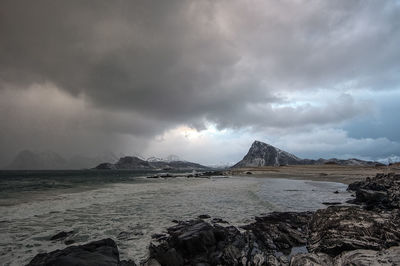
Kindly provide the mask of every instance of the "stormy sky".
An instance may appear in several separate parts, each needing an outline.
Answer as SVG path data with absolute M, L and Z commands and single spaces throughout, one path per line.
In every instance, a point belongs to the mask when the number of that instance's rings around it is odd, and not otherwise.
M 400 157 L 400 103 L 400 1 L 305 1 L 297 0 L 256 1 L 189 1 L 125 1 L 121 0 L 75 1 L 40 0 L 34 1 L 0 0 L 0 165 L 7 164 L 20 150 L 54 151 L 64 156 L 79 154 L 90 156 L 106 152 L 164 157 L 173 153 L 185 159 L 208 164 L 239 161 L 255 139 L 272 144 L 302 157 L 314 158 L 351 157 L 374 160 Z

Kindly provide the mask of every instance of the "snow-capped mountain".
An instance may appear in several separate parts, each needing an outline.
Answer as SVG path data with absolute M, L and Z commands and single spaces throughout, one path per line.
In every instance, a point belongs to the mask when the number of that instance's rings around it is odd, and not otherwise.
M 169 161 L 154 157 L 150 157 L 149 159 L 145 160 L 135 156 L 126 156 L 121 158 L 115 163 L 102 163 L 95 167 L 95 169 L 149 169 L 182 170 L 201 170 L 210 169 L 207 167 L 196 163 L 184 161 L 177 160 L 179 161 Z

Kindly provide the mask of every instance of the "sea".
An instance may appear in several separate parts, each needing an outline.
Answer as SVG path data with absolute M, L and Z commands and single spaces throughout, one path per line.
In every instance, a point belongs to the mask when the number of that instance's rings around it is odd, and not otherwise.
M 146 258 L 152 234 L 166 232 L 167 227 L 174 225 L 173 220 L 195 219 L 198 215 L 207 214 L 214 218 L 221 218 L 236 226 L 244 225 L 253 221 L 255 216 L 260 216 L 275 211 L 311 211 L 327 207 L 322 202 L 344 202 L 350 198 L 350 194 L 346 191 L 347 185 L 339 183 L 275 178 L 264 178 L 249 176 L 236 176 L 225 178 L 218 176 L 207 178 L 189 178 L 185 177 L 149 179 L 145 177 L 161 173 L 156 171 L 110 170 L 79 170 L 75 171 L 0 171 L 0 265 L 26 265 L 37 253 L 48 252 L 66 247 L 65 241 L 50 241 L 50 237 L 62 231 L 74 231 L 67 239 L 75 245 L 110 237 L 115 240 L 119 249 L 121 259 L 133 259 L 138 262 Z

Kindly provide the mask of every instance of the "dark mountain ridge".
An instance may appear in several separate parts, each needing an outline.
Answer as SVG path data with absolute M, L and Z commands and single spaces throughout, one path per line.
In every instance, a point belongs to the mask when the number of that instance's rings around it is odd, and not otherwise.
M 101 163 L 93 169 L 157 169 L 170 170 L 174 169 L 179 170 L 205 170 L 210 168 L 196 163 L 184 161 L 176 161 L 148 160 L 144 160 L 139 158 L 135 156 L 126 156 L 121 158 L 115 163 Z
M 307 159 L 303 159 L 296 156 L 273 146 L 256 140 L 251 146 L 248 152 L 243 159 L 233 166 L 232 168 L 254 167 L 271 166 L 294 165 L 311 165 L 334 164 L 341 165 L 364 166 L 371 166 L 384 165 L 377 162 L 369 161 L 365 161 L 355 158 L 344 160 L 334 158 L 330 159 L 323 159 L 321 158 L 317 160 Z

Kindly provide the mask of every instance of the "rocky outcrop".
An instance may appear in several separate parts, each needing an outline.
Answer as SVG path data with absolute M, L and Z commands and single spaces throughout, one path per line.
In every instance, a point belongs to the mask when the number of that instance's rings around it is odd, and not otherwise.
M 356 199 L 351 202 L 365 205 L 369 209 L 396 209 L 400 208 L 400 174 L 391 173 L 387 175 L 382 174 L 378 174 L 372 178 L 367 178 L 363 181 L 356 182 L 349 185 L 348 190 L 356 191 Z
M 281 252 L 285 254 L 290 254 L 293 247 L 304 246 L 306 245 L 307 231 L 307 226 L 312 216 L 312 212 L 274 212 L 262 217 L 256 217 L 255 222 L 242 227 L 250 232 L 255 236 L 258 243 L 262 248 L 270 253 Z
M 361 249 L 345 252 L 333 258 L 323 253 L 315 253 L 299 254 L 294 256 L 290 261 L 290 266 L 314 266 L 318 265 L 329 266 L 357 265 L 400 265 L 400 246 L 392 247 L 391 248 L 378 251 L 372 250 Z
M 56 240 L 63 240 L 74 233 L 74 231 L 70 231 L 66 232 L 67 231 L 62 231 L 54 235 L 49 239 L 53 241 Z
M 27 266 L 65 266 L 69 265 L 80 266 L 135 266 L 136 264 L 132 261 L 120 261 L 118 249 L 116 243 L 111 239 L 105 239 L 78 246 L 71 246 L 64 249 L 46 253 L 41 253 L 35 256 Z
M 162 265 L 170 266 L 189 265 L 194 265 L 202 263 L 206 263 L 214 265 L 238 265 L 243 259 L 248 260 L 255 259 L 255 256 L 248 256 L 248 250 L 251 248 L 246 246 L 246 241 L 245 236 L 240 233 L 238 229 L 232 226 L 224 227 L 215 224 L 213 225 L 200 219 L 188 221 L 181 221 L 175 226 L 168 228 L 168 232 L 169 236 L 156 245 L 152 244 L 149 246 L 150 256 L 148 262 L 152 262 L 156 261 Z
M 309 225 L 308 248 L 309 252 L 322 252 L 334 256 L 338 255 L 344 251 L 360 249 L 367 249 L 378 250 L 387 248 L 392 246 L 399 245 L 400 241 L 400 219 L 399 212 L 376 212 L 355 207 L 341 206 L 334 206 L 326 209 L 318 210 L 313 216 Z
M 242 233 L 235 227 L 231 226 L 222 226 L 218 224 L 211 224 L 201 219 L 189 221 L 181 221 L 175 226 L 168 229 L 168 237 L 163 237 L 159 243 L 155 244 L 151 244 L 149 261 L 153 262 L 156 261 L 162 265 L 196 265 L 200 263 L 205 263 L 205 265 L 265 265 L 266 263 L 281 264 L 287 262 L 287 255 L 293 252 L 292 248 L 306 245 L 307 225 L 313 214 L 309 212 L 299 213 L 290 212 L 286 213 L 279 213 L 275 212 L 263 217 L 256 218 L 255 222 L 243 227 L 246 231 Z M 275 255 L 282 252 L 282 256 Z
M 369 161 L 365 161 L 353 158 L 345 160 L 340 160 L 335 158 L 329 159 L 320 159 L 316 160 L 308 159 L 302 159 L 292 154 L 285 151 L 279 149 L 271 145 L 258 141 L 254 141 L 250 148 L 248 152 L 241 161 L 234 165 L 232 168 L 260 167 L 265 166 L 271 166 L 294 165 L 314 165 L 331 164 L 340 165 L 363 166 L 373 166 L 384 165 L 376 162 Z

